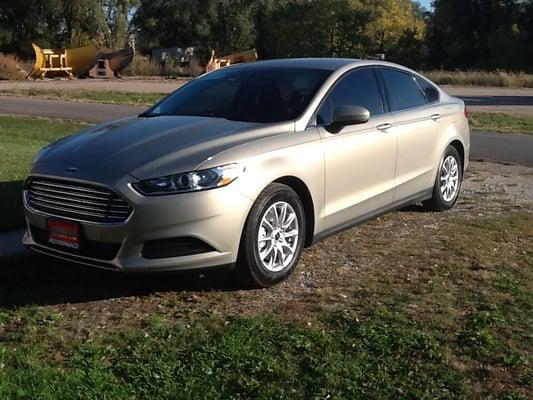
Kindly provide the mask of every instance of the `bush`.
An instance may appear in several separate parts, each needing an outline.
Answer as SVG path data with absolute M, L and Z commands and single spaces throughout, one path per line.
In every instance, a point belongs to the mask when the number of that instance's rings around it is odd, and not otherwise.
M 492 72 L 482 71 L 436 71 L 426 71 L 424 75 L 438 84 L 443 85 L 476 86 L 505 87 L 519 88 L 524 87 L 533 88 L 533 75 L 522 72 L 514 72 L 496 71 Z
M 182 66 L 176 61 L 171 59 L 161 63 L 148 57 L 140 56 L 135 56 L 132 63 L 122 72 L 123 75 L 132 76 L 154 76 L 177 77 L 195 77 L 200 75 L 204 72 L 204 68 L 201 65 L 200 61 L 197 57 L 193 57 L 189 66 Z
M 159 62 L 154 61 L 147 57 L 139 56 L 135 56 L 132 62 L 126 69 L 121 72 L 121 74 L 131 76 L 158 76 L 162 75 L 163 71 L 162 67 Z
M 132 63 L 122 72 L 123 75 L 132 76 L 154 76 L 177 77 L 184 77 L 197 76 L 204 72 L 204 70 L 200 65 L 198 59 L 193 58 L 189 66 L 184 67 L 174 60 L 168 60 L 163 63 L 153 60 L 149 57 L 135 56 Z
M 8 54 L 4 54 L 0 53 L 0 80 L 15 80 L 24 79 L 28 72 L 23 70 L 23 61 L 14 55 Z

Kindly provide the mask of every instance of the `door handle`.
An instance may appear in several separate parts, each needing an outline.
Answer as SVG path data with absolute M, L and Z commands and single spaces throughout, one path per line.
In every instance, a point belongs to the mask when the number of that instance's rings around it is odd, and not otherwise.
M 430 117 L 432 120 L 437 121 L 441 118 L 441 114 L 437 113 L 436 114 L 432 114 Z
M 383 123 L 385 124 L 381 124 L 376 127 L 378 131 L 387 131 L 388 129 L 392 128 L 393 125 L 390 123 Z

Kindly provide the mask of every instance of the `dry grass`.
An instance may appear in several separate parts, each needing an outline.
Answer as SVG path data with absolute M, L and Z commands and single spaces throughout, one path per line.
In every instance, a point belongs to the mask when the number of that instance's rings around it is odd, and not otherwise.
M 25 66 L 23 61 L 14 55 L 8 54 L 4 54 L 0 53 L 0 80 L 17 80 L 24 79 L 27 73 L 28 72 L 23 70 Z
M 130 66 L 123 71 L 123 74 L 129 76 L 154 76 L 177 77 L 181 77 L 198 76 L 203 72 L 203 68 L 199 64 L 198 59 L 193 59 L 188 67 L 183 67 L 173 60 L 168 60 L 163 64 L 153 60 L 148 57 L 136 56 Z
M 162 69 L 160 64 L 154 61 L 149 58 L 140 56 L 135 56 L 132 62 L 122 73 L 123 75 L 136 76 L 157 76 L 162 74 Z
M 521 88 L 522 87 L 533 88 L 533 74 L 529 74 L 522 72 L 514 72 L 496 71 L 492 72 L 482 71 L 441 71 L 435 70 L 424 72 L 424 75 L 438 84 L 443 85 L 472 86 L 499 87 Z

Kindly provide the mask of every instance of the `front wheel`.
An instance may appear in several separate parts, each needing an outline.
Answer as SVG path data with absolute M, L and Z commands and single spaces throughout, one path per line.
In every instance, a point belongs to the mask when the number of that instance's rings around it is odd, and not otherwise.
M 237 277 L 243 283 L 256 287 L 269 287 L 286 279 L 294 270 L 303 250 L 306 227 L 303 207 L 298 195 L 293 189 L 285 185 L 274 183 L 268 186 L 260 195 L 252 207 L 246 223 L 241 241 L 236 271 Z
M 452 208 L 455 204 L 458 198 L 462 184 L 463 172 L 463 168 L 460 157 L 456 148 L 452 146 L 448 146 L 440 163 L 439 168 L 433 190 L 432 198 L 423 203 L 429 209 L 435 211 L 446 211 Z

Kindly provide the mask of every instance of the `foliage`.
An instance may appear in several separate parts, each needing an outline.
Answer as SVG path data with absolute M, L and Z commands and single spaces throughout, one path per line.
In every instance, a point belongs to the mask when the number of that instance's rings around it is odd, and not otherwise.
M 493 69 L 502 68 L 531 70 L 531 43 L 530 39 L 533 32 L 532 15 L 532 5 L 530 0 L 523 1 L 507 0 L 434 0 L 435 12 L 431 19 L 428 37 L 428 41 L 431 45 L 429 64 L 441 68 L 466 68 Z
M 130 29 L 127 16 L 137 4 L 137 0 L 1 0 L 0 5 L 0 51 L 7 52 L 12 52 L 24 57 L 32 56 L 31 42 L 35 42 L 42 47 L 60 48 L 81 46 L 91 42 L 102 48 L 119 48 L 126 45 Z
M 384 52 L 386 59 L 417 68 L 533 70 L 533 0 L 434 0 L 432 12 L 423 9 L 417 1 L 407 0 L 3 0 L 0 4 L 0 52 L 11 53 L 24 57 L 32 56 L 31 40 L 44 47 L 56 47 L 78 46 L 92 41 L 101 48 L 119 48 L 125 46 L 134 36 L 140 52 L 147 55 L 153 47 L 194 46 L 200 59 L 207 61 L 213 48 L 221 55 L 256 47 L 262 58 L 285 57 L 371 57 Z

